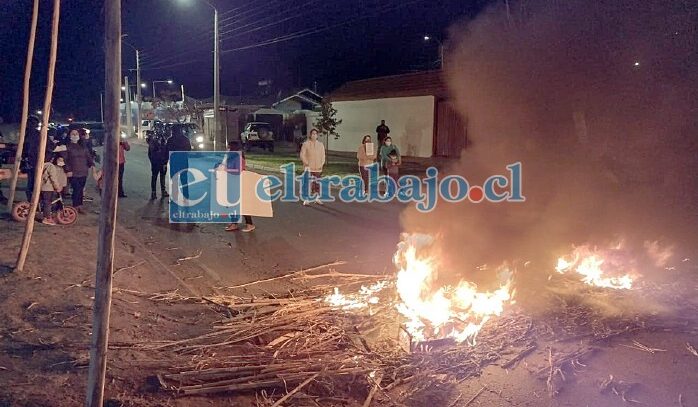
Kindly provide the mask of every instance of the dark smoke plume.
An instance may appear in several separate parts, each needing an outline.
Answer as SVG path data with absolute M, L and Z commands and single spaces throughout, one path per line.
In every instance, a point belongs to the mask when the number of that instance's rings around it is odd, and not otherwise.
M 522 161 L 525 203 L 473 204 L 466 202 L 451 205 L 441 202 L 433 213 L 421 214 L 410 208 L 402 215 L 403 229 L 407 232 L 426 232 L 440 235 L 440 252 L 445 254 L 441 278 L 468 278 L 483 286 L 494 283 L 493 276 L 475 271 L 475 267 L 485 263 L 498 266 L 503 261 L 532 261 L 521 278 L 534 288 L 553 271 L 557 257 L 568 252 L 571 244 L 605 244 L 624 237 L 644 270 L 653 268 L 651 260 L 642 258 L 643 242 L 657 240 L 689 250 L 696 246 L 698 143 L 698 104 L 697 3 L 685 1 L 558 1 L 548 0 L 495 5 L 475 19 L 452 29 L 446 62 L 446 72 L 453 99 L 466 122 L 471 145 L 464 150 L 458 163 L 446 172 L 465 175 L 472 184 L 481 183 L 487 176 L 506 173 L 505 165 Z

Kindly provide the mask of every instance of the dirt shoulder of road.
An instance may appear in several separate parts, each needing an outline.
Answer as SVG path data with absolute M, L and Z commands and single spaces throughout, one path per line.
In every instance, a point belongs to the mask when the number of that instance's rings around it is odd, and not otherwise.
M 14 272 L 7 268 L 15 263 L 24 226 L 7 219 L 2 220 L 0 263 L 3 267 L 0 276 L 0 342 L 0 407 L 81 406 L 85 393 L 91 334 L 98 215 L 93 213 L 81 216 L 76 225 L 65 227 L 36 224 L 27 264 L 23 272 Z M 202 400 L 194 398 L 174 400 L 171 394 L 159 393 L 149 377 L 168 363 L 167 356 L 141 351 L 134 344 L 187 337 L 200 330 L 199 325 L 209 327 L 222 316 L 211 308 L 161 303 L 147 299 L 150 293 L 178 293 L 184 296 L 203 294 L 208 288 L 204 278 L 189 280 L 166 271 L 174 266 L 176 259 L 159 259 L 148 253 L 148 242 L 137 242 L 129 232 L 120 227 L 116 239 L 114 286 L 110 326 L 110 346 L 107 377 L 106 396 L 111 406 L 158 406 L 165 405 L 188 406 L 201 405 Z

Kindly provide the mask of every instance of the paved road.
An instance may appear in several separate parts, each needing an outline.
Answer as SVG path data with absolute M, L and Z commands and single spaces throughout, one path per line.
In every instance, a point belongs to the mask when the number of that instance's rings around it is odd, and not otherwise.
M 352 272 L 381 273 L 390 268 L 392 255 L 400 234 L 399 217 L 403 204 L 357 204 L 335 203 L 305 207 L 298 203 L 274 203 L 274 218 L 255 218 L 257 228 L 253 233 L 225 232 L 223 224 L 175 225 L 167 221 L 167 200 L 150 201 L 150 168 L 145 146 L 132 143 L 132 150 L 128 152 L 125 173 L 125 191 L 128 197 L 119 200 L 118 222 L 167 265 L 173 264 L 178 257 L 191 256 L 203 251 L 199 258 L 186 262 L 189 274 L 199 272 L 206 280 L 211 279 L 213 284 L 222 286 L 267 277 L 336 261 L 347 261 L 341 268 Z M 188 274 L 185 279 L 196 277 Z

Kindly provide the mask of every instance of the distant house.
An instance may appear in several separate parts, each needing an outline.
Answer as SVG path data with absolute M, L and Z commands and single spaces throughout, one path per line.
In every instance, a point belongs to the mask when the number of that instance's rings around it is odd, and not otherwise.
M 441 156 L 446 157 L 458 157 L 467 143 L 466 122 L 455 110 L 449 99 L 449 93 L 440 70 L 422 72 L 375 78 L 348 82 L 330 94 L 329 98 L 338 112 L 337 117 L 343 121 L 337 130 L 341 137 L 337 140 L 331 139 L 329 149 L 337 151 L 355 151 L 364 135 L 369 134 L 376 140 L 375 129 L 383 119 L 391 130 L 390 136 L 404 155 L 419 157 Z
M 282 134 L 284 140 L 293 142 L 295 138 L 306 136 L 309 129 L 313 127 L 315 119 L 322 103 L 323 97 L 310 89 L 305 88 L 276 102 L 272 106 L 275 110 L 283 112 L 284 120 L 284 128 Z
M 278 101 L 271 106 L 275 109 L 290 114 L 292 114 L 304 111 L 314 111 L 318 110 L 323 99 L 322 96 L 309 89 L 306 88 Z

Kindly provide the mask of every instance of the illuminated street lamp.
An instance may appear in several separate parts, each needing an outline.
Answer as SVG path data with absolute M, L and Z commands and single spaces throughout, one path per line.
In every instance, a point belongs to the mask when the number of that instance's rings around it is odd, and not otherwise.
M 168 83 L 166 84 L 171 85 L 174 83 L 173 80 L 169 79 L 167 80 L 157 80 L 152 82 L 152 92 L 153 100 L 156 96 L 155 89 L 155 84 L 158 83 Z
M 439 49 L 439 56 L 440 68 L 443 69 L 444 61 L 444 46 L 442 42 L 436 38 L 433 37 L 427 34 L 426 33 L 423 38 L 425 42 L 429 42 L 433 40 L 433 41 L 437 42 Z

